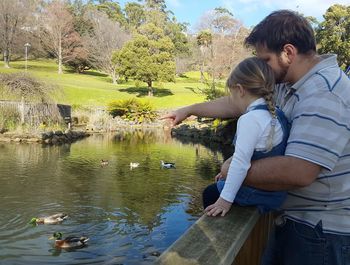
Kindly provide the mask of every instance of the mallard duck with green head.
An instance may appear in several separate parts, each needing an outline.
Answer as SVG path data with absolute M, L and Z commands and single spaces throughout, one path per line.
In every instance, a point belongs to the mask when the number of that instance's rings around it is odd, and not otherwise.
M 45 217 L 38 217 L 40 218 L 35 217 L 31 219 L 29 223 L 32 224 L 38 225 L 41 224 L 57 224 L 62 222 L 69 217 L 68 216 L 68 215 L 64 213 L 58 213 L 53 215 Z
M 63 234 L 60 232 L 55 232 L 51 238 L 49 239 L 55 239 L 55 247 L 60 248 L 66 249 L 81 248 L 87 245 L 86 244 L 86 243 L 89 239 L 88 237 L 80 236 L 82 237 L 74 236 L 69 236 L 63 239 L 62 238 Z

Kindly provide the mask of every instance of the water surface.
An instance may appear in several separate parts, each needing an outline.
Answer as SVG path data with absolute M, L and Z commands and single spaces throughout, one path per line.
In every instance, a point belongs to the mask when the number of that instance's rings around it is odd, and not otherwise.
M 165 250 L 202 215 L 201 200 L 201 191 L 218 171 L 222 156 L 198 144 L 184 144 L 161 133 L 138 131 L 108 135 L 95 135 L 70 145 L 45 147 L 38 144 L 16 144 L 0 143 L 0 192 L 1 196 L 0 207 L 0 265 L 30 264 L 152 264 L 158 254 Z M 66 235 L 84 235 L 90 238 L 88 246 L 74 251 L 58 250 L 53 247 L 53 242 L 47 239 L 57 230 Z M 33 217 L 50 215 L 59 212 L 66 212 L 70 218 L 60 225 L 48 225 L 32 226 L 27 223 Z M 167 170 L 160 167 L 160 160 L 176 162 L 176 169 Z M 130 169 L 130 162 L 140 162 L 140 167 Z M 101 158 L 110 161 L 107 166 L 101 167 Z

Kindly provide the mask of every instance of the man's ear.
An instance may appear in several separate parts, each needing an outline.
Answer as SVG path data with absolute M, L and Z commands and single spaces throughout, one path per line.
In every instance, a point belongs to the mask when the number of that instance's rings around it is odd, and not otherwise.
M 239 93 L 238 93 L 240 97 L 243 97 L 244 96 L 246 92 L 242 85 L 241 84 L 237 84 L 237 88 Z
M 282 59 L 289 64 L 291 64 L 294 60 L 298 52 L 296 47 L 294 45 L 290 44 L 285 44 L 283 47 L 281 54 Z

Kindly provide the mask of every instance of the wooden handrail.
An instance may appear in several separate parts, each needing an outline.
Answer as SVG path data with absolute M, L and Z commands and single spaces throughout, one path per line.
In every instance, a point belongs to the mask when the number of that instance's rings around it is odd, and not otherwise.
M 168 265 L 231 265 L 233 264 L 238 265 L 247 264 L 251 265 L 258 264 L 262 250 L 266 243 L 268 231 L 270 226 L 271 218 L 267 215 L 261 217 L 255 207 L 245 207 L 233 206 L 229 212 L 225 217 L 209 217 L 204 215 L 198 220 L 156 260 L 155 264 Z M 241 247 L 246 243 L 251 250 L 245 250 Z M 246 255 L 254 256 L 255 251 L 254 263 L 252 263 L 252 258 L 243 257 Z M 254 228 L 255 233 L 251 233 Z M 253 238 L 249 239 L 250 234 Z M 255 226 L 259 223 L 259 227 Z

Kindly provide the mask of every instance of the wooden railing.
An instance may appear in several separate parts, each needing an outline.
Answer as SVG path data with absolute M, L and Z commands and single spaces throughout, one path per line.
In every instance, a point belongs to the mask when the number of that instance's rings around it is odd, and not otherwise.
M 170 265 L 259 265 L 262 252 L 266 244 L 272 221 L 271 215 L 260 215 L 255 207 L 244 207 L 234 206 L 225 217 L 209 217 L 204 215 L 193 225 L 172 245 L 156 260 L 155 264 Z

